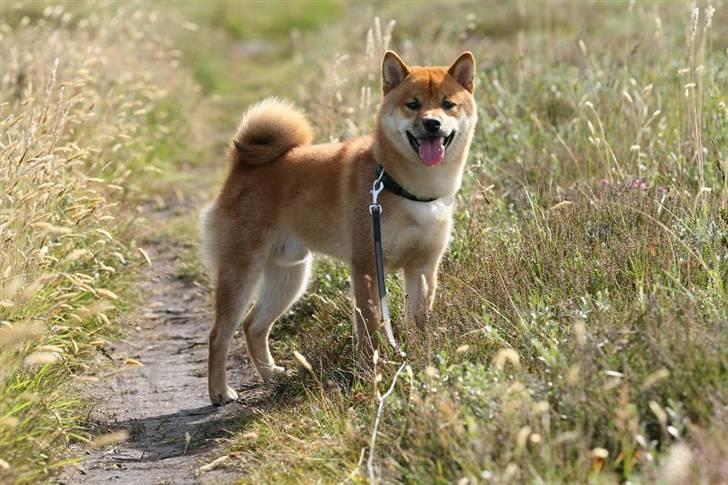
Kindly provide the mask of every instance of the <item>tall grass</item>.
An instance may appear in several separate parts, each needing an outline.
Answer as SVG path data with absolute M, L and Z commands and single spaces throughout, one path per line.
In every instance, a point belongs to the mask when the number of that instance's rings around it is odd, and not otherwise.
M 282 384 L 280 406 L 232 440 L 249 482 L 370 480 L 388 482 L 441 483 L 603 482 L 716 483 L 725 472 L 728 443 L 722 433 L 728 425 L 728 327 L 728 219 L 726 211 L 728 124 L 725 58 L 725 13 L 710 6 L 675 4 L 598 3 L 585 6 L 546 4 L 486 5 L 440 4 L 433 19 L 432 5 L 353 9 L 349 17 L 322 34 L 297 39 L 302 57 L 329 56 L 299 91 L 324 139 L 368 132 L 377 104 L 379 51 L 389 44 L 412 63 L 448 63 L 465 47 L 479 56 L 478 100 L 481 114 L 450 251 L 444 263 L 432 326 L 425 335 L 400 323 L 397 327 L 408 354 L 405 368 L 383 406 L 371 471 L 367 466 L 381 396 L 391 384 L 402 359 L 385 353 L 372 375 L 362 376 L 352 356 L 346 269 L 327 261 L 319 263 L 313 291 L 273 333 L 274 352 L 295 368 L 294 349 L 315 366 Z M 369 31 L 360 18 L 374 13 L 397 23 L 377 19 Z M 337 40 L 337 52 L 314 49 Z M 404 297 L 394 284 L 395 302 Z
M 93 360 L 116 330 L 119 310 L 130 307 L 130 282 L 145 258 L 135 244 L 141 220 L 134 204 L 146 197 L 139 182 L 151 174 L 157 176 L 185 146 L 181 118 L 190 114 L 198 92 L 189 75 L 179 67 L 178 55 L 158 32 L 159 15 L 100 5 L 90 10 L 22 3 L 3 6 L 0 30 L 2 76 L 0 82 L 0 477 L 1 483 L 37 481 L 65 463 L 68 443 L 89 438 L 80 415 L 82 403 L 74 384 L 81 380 L 91 380 L 100 363 Z

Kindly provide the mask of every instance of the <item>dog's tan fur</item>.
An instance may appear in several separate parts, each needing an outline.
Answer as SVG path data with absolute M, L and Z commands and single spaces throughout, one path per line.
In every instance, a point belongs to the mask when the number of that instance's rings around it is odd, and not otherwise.
M 374 345 L 372 337 L 380 325 L 369 205 L 371 201 L 370 191 L 378 160 L 392 177 L 414 195 L 439 199 L 429 203 L 412 201 L 385 191 L 380 195 L 385 271 L 404 270 L 407 296 L 406 317 L 424 328 L 427 314 L 432 305 L 437 282 L 437 269 L 449 239 L 454 195 L 459 188 L 477 117 L 473 90 L 474 61 L 471 53 L 465 53 L 449 68 L 437 67 L 408 67 L 392 52 L 386 53 L 383 64 L 383 98 L 374 134 L 337 143 L 310 145 L 313 131 L 303 115 L 287 103 L 269 98 L 248 110 L 228 151 L 232 168 L 221 192 L 202 217 L 203 249 L 216 286 L 214 323 L 209 340 L 209 391 L 212 402 L 220 405 L 238 397 L 227 384 L 225 366 L 230 341 L 237 325 L 241 320 L 250 356 L 263 380 L 278 370 L 268 348 L 268 335 L 273 324 L 305 291 L 311 268 L 311 252 L 327 254 L 350 264 L 356 309 L 354 318 L 358 345 L 364 353 Z M 440 164 L 426 167 L 409 144 L 404 130 L 419 131 L 424 117 L 437 117 L 445 128 L 457 131 Z M 405 107 L 415 97 L 422 105 L 416 110 Z M 444 108 L 445 97 L 457 106 Z

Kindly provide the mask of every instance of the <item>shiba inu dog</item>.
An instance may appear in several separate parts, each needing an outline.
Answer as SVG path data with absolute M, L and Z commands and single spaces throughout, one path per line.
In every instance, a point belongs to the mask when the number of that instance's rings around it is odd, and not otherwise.
M 215 317 L 209 340 L 208 382 L 210 398 L 214 404 L 224 404 L 237 398 L 236 392 L 227 384 L 225 365 L 231 338 L 241 320 L 250 357 L 262 379 L 268 379 L 278 369 L 268 347 L 268 337 L 273 323 L 304 293 L 310 274 L 312 251 L 332 256 L 350 264 L 355 309 L 354 315 L 357 343 L 363 356 L 375 346 L 373 336 L 381 325 L 375 275 L 375 263 L 369 207 L 371 201 L 370 190 L 379 164 L 386 174 L 385 189 L 379 197 L 382 208 L 383 259 L 385 271 L 403 270 L 407 294 L 406 317 L 423 329 L 436 291 L 438 266 L 448 243 L 455 195 L 459 188 L 478 116 L 473 95 L 475 64 L 471 52 L 464 52 L 449 68 L 408 66 L 392 51 L 385 53 L 382 67 L 383 97 L 373 134 L 336 143 L 312 145 L 313 132 L 304 115 L 289 103 L 274 99 L 266 99 L 248 109 L 229 147 L 230 173 L 218 197 L 203 213 L 201 223 L 204 255 L 215 284 Z

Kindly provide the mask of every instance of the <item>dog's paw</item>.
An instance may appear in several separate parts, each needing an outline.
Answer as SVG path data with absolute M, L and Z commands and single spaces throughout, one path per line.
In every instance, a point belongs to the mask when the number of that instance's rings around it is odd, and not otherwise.
M 270 366 L 261 366 L 258 370 L 260 376 L 265 383 L 274 379 L 278 376 L 285 375 L 287 370 L 283 367 L 276 365 Z
M 220 391 L 210 391 L 210 398 L 213 405 L 218 406 L 224 405 L 237 400 L 238 396 L 237 392 L 227 385 L 224 390 Z

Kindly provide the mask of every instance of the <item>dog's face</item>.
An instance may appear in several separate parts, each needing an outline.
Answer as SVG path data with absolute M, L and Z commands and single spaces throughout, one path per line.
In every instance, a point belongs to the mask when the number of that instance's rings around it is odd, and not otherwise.
M 409 161 L 427 166 L 434 166 L 444 163 L 459 161 L 463 152 L 470 140 L 477 118 L 475 102 L 472 95 L 475 64 L 471 52 L 464 52 L 449 68 L 408 66 L 393 52 L 389 51 L 385 55 L 382 68 L 384 97 L 378 120 L 380 129 L 397 151 Z

